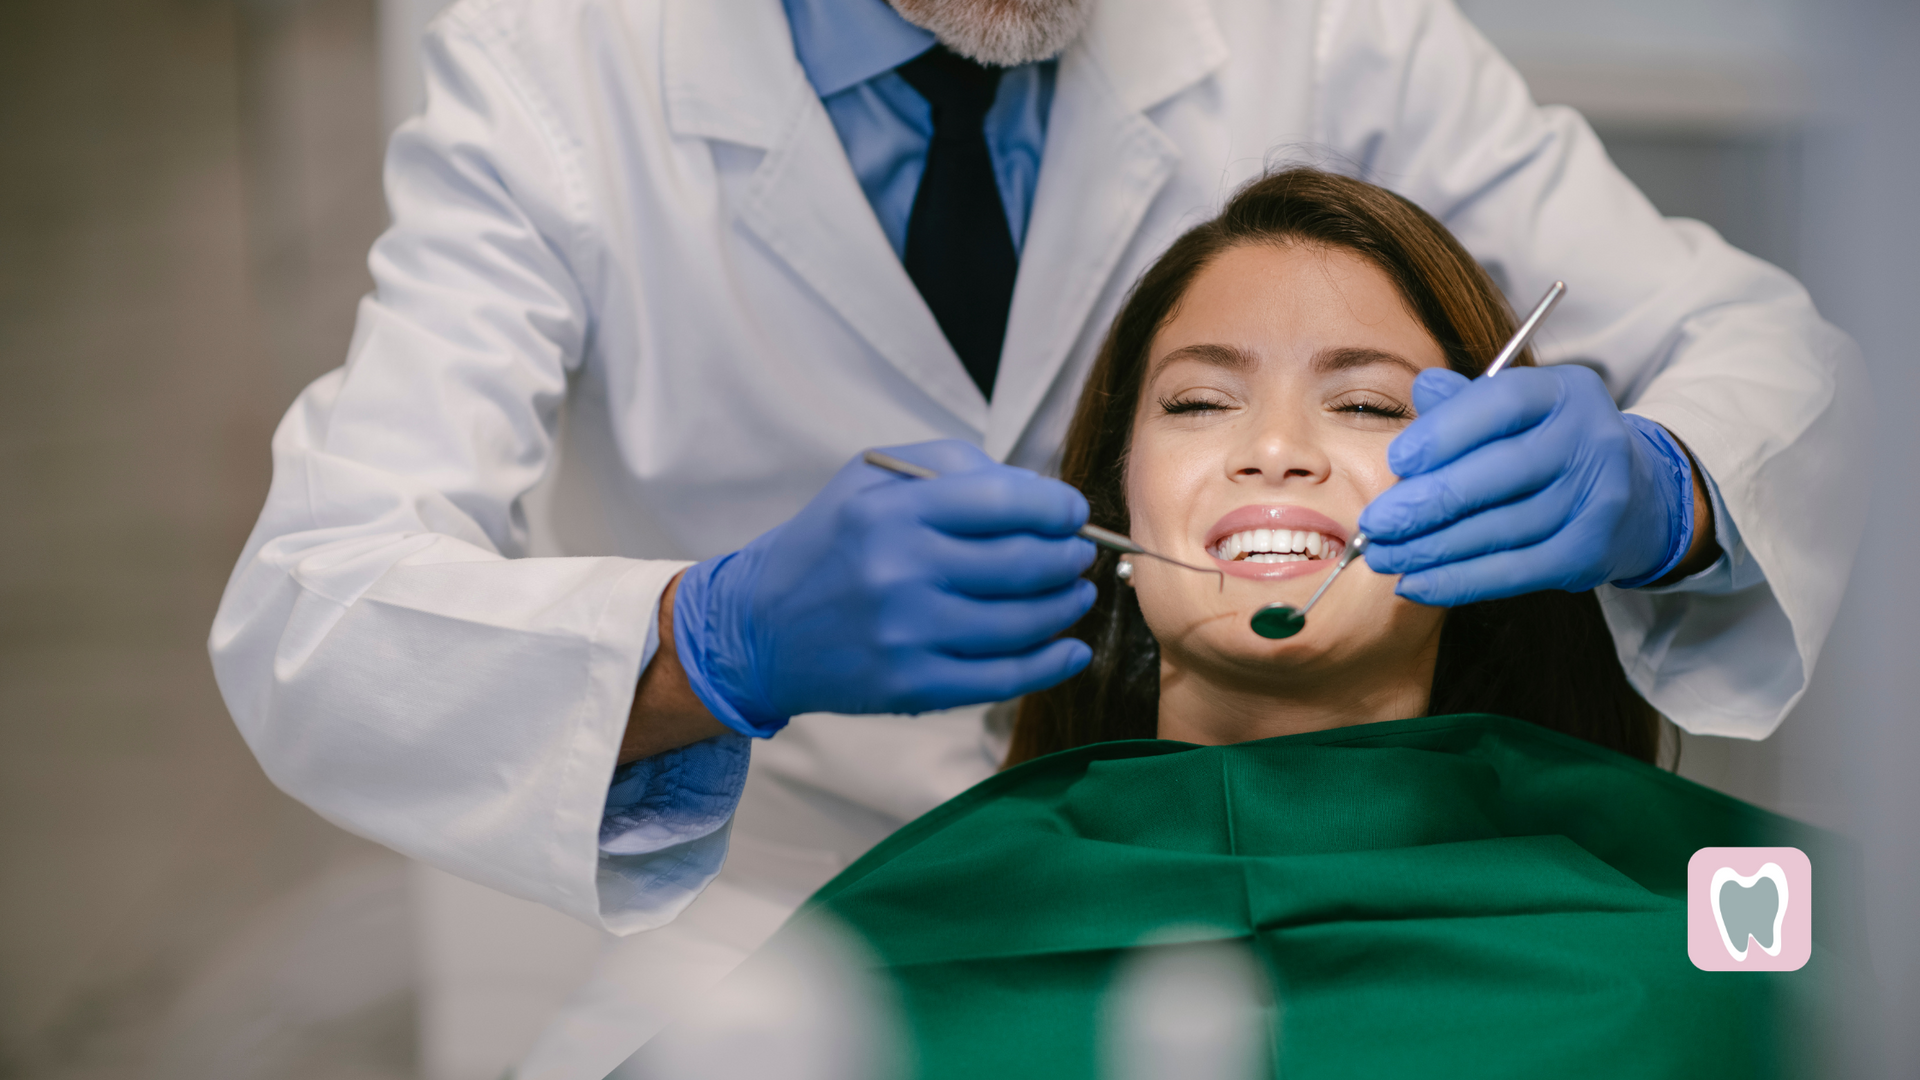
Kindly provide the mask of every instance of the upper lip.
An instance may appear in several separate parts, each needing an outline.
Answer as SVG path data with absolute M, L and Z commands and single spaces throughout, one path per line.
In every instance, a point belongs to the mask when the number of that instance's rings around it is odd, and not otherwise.
M 1336 539 L 1345 547 L 1351 534 L 1347 529 L 1329 517 L 1304 507 L 1289 505 L 1248 505 L 1230 512 L 1217 521 L 1208 532 L 1205 544 L 1206 550 L 1212 551 L 1226 538 L 1236 533 L 1253 529 L 1284 529 L 1318 532 Z

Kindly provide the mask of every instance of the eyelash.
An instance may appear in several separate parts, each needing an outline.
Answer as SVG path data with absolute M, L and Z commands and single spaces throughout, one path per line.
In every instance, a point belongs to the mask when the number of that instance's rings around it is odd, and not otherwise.
M 1221 403 L 1202 398 L 1170 399 L 1162 398 L 1158 403 L 1166 414 L 1173 415 L 1212 410 L 1219 410 L 1226 407 Z
M 1402 405 L 1375 398 L 1354 400 L 1338 407 L 1334 411 L 1352 413 L 1358 415 L 1368 415 L 1397 420 L 1411 418 L 1413 413 Z
M 1367 415 L 1396 420 L 1411 418 L 1413 414 L 1403 406 L 1380 399 L 1364 399 L 1347 402 L 1333 411 Z M 1162 398 L 1158 403 L 1166 415 L 1175 415 L 1224 409 L 1226 405 L 1212 400 L 1197 398 L 1178 399 Z

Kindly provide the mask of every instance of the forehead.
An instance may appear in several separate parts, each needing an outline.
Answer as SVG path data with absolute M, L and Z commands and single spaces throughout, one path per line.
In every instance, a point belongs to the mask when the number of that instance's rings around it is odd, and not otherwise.
M 1167 322 L 1156 335 L 1149 355 L 1149 377 L 1170 354 L 1200 346 L 1218 346 L 1241 351 L 1251 360 L 1310 362 L 1314 356 L 1333 349 L 1370 348 L 1401 355 L 1420 367 L 1444 366 L 1444 353 L 1413 314 L 1387 275 L 1367 260 L 1347 250 L 1306 244 L 1261 243 L 1237 245 L 1218 256 L 1199 272 Z

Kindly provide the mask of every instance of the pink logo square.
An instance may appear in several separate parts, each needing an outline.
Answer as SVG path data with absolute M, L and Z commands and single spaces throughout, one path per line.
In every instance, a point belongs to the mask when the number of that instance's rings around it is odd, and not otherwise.
M 1811 869 L 1808 857 L 1796 847 L 1710 847 L 1697 850 L 1688 862 L 1688 954 L 1695 967 L 1708 971 L 1791 971 L 1804 966 L 1811 954 Z

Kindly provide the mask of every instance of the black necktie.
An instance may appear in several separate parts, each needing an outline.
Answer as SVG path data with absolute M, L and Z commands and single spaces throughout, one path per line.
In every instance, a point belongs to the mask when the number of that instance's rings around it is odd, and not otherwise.
M 1012 297 L 1018 261 L 984 133 L 984 119 L 993 102 L 1002 69 L 987 67 L 937 46 L 895 70 L 932 106 L 933 136 L 908 223 L 903 265 L 982 393 L 991 398 Z

